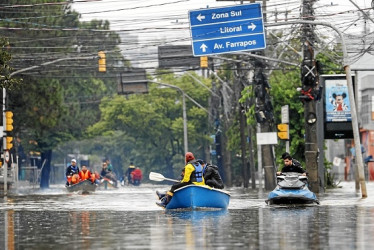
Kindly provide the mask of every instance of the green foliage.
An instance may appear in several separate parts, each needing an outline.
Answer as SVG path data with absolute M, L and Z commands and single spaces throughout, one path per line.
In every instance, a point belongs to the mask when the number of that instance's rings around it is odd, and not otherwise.
M 0 40 L 0 49 L 1 47 L 0 54 L 0 88 L 4 88 L 8 90 L 12 90 L 20 85 L 22 81 L 15 79 L 11 78 L 10 76 L 12 69 L 9 65 L 9 61 L 11 60 L 11 55 L 8 50 L 9 46 L 9 41 L 5 38 L 1 37 Z
M 326 160 L 326 158 L 324 159 L 325 173 L 325 185 L 327 189 L 331 188 L 335 188 L 339 187 L 339 185 L 340 181 L 336 182 L 334 174 L 331 171 L 333 164 L 330 162 Z
M 300 72 L 296 70 L 287 72 L 279 71 L 274 71 L 270 78 L 271 90 L 271 95 L 273 99 L 273 103 L 275 118 L 275 124 L 281 123 L 281 107 L 285 105 L 289 105 L 289 114 L 290 152 L 293 156 L 295 158 L 301 161 L 304 161 L 304 136 L 305 132 L 304 123 L 304 109 L 303 104 L 299 98 L 300 93 L 296 89 L 301 86 L 300 79 Z M 285 141 L 282 141 L 276 148 L 276 155 L 281 155 L 285 150 Z M 277 159 L 277 163 L 281 163 L 280 159 Z
M 290 152 L 296 159 L 303 160 L 304 158 L 304 135 L 305 131 L 304 126 L 304 107 L 299 98 L 300 93 L 295 89 L 301 85 L 300 80 L 300 74 L 298 70 L 290 71 L 282 71 L 274 71 L 270 77 L 269 81 L 271 86 L 270 93 L 273 103 L 275 124 L 281 123 L 281 110 L 282 106 L 287 105 L 289 106 L 290 121 L 289 125 L 290 135 Z M 255 128 L 257 123 L 255 118 L 254 105 L 251 105 L 247 113 L 247 124 Z M 254 95 L 252 85 L 243 90 L 242 95 L 241 102 L 254 99 Z M 280 144 L 275 147 L 276 155 L 281 155 L 285 150 L 285 141 L 280 141 Z M 281 161 L 277 158 L 277 163 L 281 165 Z M 238 134 L 236 139 L 239 140 Z M 241 145 L 237 144 L 237 148 Z
M 304 161 L 304 135 L 305 131 L 304 126 L 304 109 L 303 104 L 298 97 L 300 94 L 296 89 L 301 86 L 300 79 L 300 73 L 298 70 L 288 71 L 282 71 L 274 71 L 270 77 L 269 81 L 271 86 L 270 93 L 273 102 L 275 125 L 281 123 L 281 107 L 285 105 L 289 105 L 290 123 L 289 122 L 290 134 L 290 152 L 297 160 Z M 248 100 L 253 100 L 254 96 L 252 85 L 243 90 L 242 95 L 241 102 Z M 247 113 L 247 123 L 251 126 L 255 127 L 257 125 L 254 113 L 254 105 L 252 105 Z M 280 144 L 275 147 L 276 155 L 281 155 L 285 150 L 285 141 L 279 140 Z M 276 160 L 278 164 L 282 163 L 278 156 Z
M 334 51 L 341 51 L 338 44 L 337 48 L 332 48 L 334 49 L 326 51 L 323 53 L 319 53 L 316 58 L 316 59 L 319 63 L 319 73 L 322 74 L 345 74 L 343 66 L 342 68 L 343 63 L 339 61 L 344 57 L 342 57 L 342 53 L 337 53 Z
M 147 172 L 152 170 L 162 172 L 168 175 L 179 176 L 184 160 L 182 104 L 181 93 L 175 89 L 171 88 L 162 88 L 157 84 L 151 84 L 149 87 L 149 93 L 141 95 L 119 96 L 104 99 L 100 106 L 102 116 L 99 122 L 90 127 L 88 131 L 92 136 L 103 135 L 117 135 L 129 142 L 127 145 L 121 145 L 122 149 L 126 151 L 122 158 L 122 162 L 126 162 L 124 169 L 128 166 L 130 159 L 134 159 L 143 166 L 144 170 Z M 209 137 L 200 136 L 208 132 L 207 114 L 186 98 L 189 149 L 198 157 L 203 155 L 203 150 L 202 145 L 207 144 Z M 185 75 L 178 78 L 171 74 L 162 75 L 160 82 L 177 86 L 203 106 L 207 106 L 208 91 L 201 86 L 194 83 L 189 76 Z
M 97 61 L 94 57 L 100 49 L 107 51 L 107 61 L 113 64 L 124 65 L 124 60 L 116 48 L 120 41 L 119 36 L 109 30 L 109 22 L 96 20 L 88 23 L 79 23 L 79 13 L 71 11 L 70 4 L 65 1 L 57 0 L 48 1 L 61 4 L 38 4 L 46 1 L 34 0 L 35 5 L 27 5 L 20 7 L 14 12 L 4 12 L 0 24 L 4 27 L 4 35 L 9 36 L 10 42 L 9 50 L 13 57 L 12 64 L 16 70 L 37 66 L 58 59 L 63 59 L 92 56 L 92 60 L 66 60 L 33 70 L 26 71 L 20 75 L 15 75 L 12 79 L 22 78 L 26 83 L 19 88 L 9 91 L 9 108 L 14 110 L 15 130 L 25 150 L 41 151 L 53 149 L 59 144 L 68 140 L 78 140 L 85 137 L 85 129 L 100 118 L 99 104 L 102 97 L 114 94 L 116 90 L 116 78 L 101 78 L 97 73 Z M 16 2 L 20 4 L 30 4 L 30 0 Z M 94 30 L 108 30 L 107 32 L 98 32 Z M 4 1 L 11 5 L 14 1 Z M 13 28 L 17 28 L 18 32 L 13 32 Z M 29 144 L 30 140 L 38 143 Z M 109 67 L 109 72 L 114 68 Z

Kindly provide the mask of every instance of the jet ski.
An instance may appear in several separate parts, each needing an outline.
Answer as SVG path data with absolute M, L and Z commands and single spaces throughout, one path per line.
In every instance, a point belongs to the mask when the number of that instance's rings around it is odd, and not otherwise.
M 308 186 L 307 177 L 299 174 L 299 173 L 290 172 L 286 172 L 281 175 L 277 176 L 277 186 L 273 191 L 269 193 L 268 198 L 265 202 L 269 205 L 278 204 L 320 204 L 315 194 L 309 190 Z

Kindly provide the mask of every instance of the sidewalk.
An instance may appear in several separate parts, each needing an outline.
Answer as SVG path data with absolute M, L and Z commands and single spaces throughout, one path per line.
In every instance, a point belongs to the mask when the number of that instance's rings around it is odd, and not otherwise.
M 352 202 L 357 203 L 357 205 L 367 205 L 374 206 L 374 181 L 365 182 L 366 186 L 367 196 L 366 198 L 362 198 L 361 189 L 356 190 L 356 185 L 355 181 L 343 181 L 338 184 L 338 188 L 326 189 L 325 193 L 319 195 L 323 205 L 352 205 Z

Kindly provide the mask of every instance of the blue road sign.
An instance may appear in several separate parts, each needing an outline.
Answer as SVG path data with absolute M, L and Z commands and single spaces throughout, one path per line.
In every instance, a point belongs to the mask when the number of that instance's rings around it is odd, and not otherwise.
M 208 9 L 194 10 L 189 12 L 191 34 L 192 40 L 193 54 L 196 56 L 200 56 L 212 54 L 227 53 L 245 50 L 257 50 L 266 48 L 266 43 L 262 15 L 261 4 L 256 3 L 254 4 L 239 5 L 229 7 Z
M 239 36 L 249 34 L 264 33 L 262 19 L 253 19 L 251 20 L 243 20 L 225 23 L 220 23 L 209 25 L 198 26 L 192 27 L 191 31 L 192 33 L 192 37 L 196 40 L 205 40 L 213 38 L 222 38 L 226 37 Z

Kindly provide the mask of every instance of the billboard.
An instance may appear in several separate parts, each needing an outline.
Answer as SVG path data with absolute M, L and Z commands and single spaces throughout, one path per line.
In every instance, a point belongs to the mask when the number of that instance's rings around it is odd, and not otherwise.
M 326 117 L 325 122 L 332 122 L 351 121 L 351 107 L 348 92 L 347 82 L 345 78 L 341 79 L 325 79 L 325 110 Z
M 324 139 L 353 139 L 352 121 L 351 110 L 351 105 L 348 93 L 348 87 L 346 79 L 346 75 L 321 75 L 321 82 L 324 90 L 323 105 L 324 113 L 323 111 L 324 119 Z M 354 79 L 351 80 L 354 82 Z

